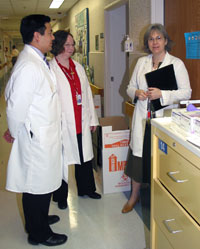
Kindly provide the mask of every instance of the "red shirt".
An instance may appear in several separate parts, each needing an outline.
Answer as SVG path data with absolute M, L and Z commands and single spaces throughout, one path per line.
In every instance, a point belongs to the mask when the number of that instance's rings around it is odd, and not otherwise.
M 76 67 L 74 63 L 70 57 L 69 60 L 69 69 L 65 67 L 56 60 L 61 69 L 67 78 L 70 85 L 73 103 L 74 113 L 75 118 L 76 130 L 77 134 L 83 133 L 82 132 L 82 102 L 81 87 L 80 80 L 76 71 Z M 81 98 L 81 104 L 78 105 L 77 100 L 77 98 Z M 67 98 L 66 100 L 66 104 L 68 104 Z

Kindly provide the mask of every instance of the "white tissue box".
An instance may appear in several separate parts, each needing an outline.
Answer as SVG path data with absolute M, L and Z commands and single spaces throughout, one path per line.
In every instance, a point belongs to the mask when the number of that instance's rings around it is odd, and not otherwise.
M 200 136 L 200 118 L 195 118 L 194 123 L 194 131 L 195 135 Z
M 181 114 L 181 121 L 180 126 L 187 132 L 191 133 L 195 133 L 195 120 L 198 120 L 200 117 L 200 111 L 194 111 L 190 112 L 186 112 Z M 197 131 L 197 128 L 196 129 Z
M 175 109 L 172 109 L 171 115 L 172 121 L 173 122 L 177 124 L 178 125 L 182 124 L 181 123 L 181 117 L 182 113 L 183 113 L 187 112 L 186 108 L 179 108 Z

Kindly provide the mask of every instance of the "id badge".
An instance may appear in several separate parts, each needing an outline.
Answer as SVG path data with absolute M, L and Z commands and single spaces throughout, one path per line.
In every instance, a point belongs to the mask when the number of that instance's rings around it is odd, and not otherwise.
M 78 94 L 76 96 L 77 101 L 77 105 L 81 105 L 82 103 L 81 96 L 82 95 Z

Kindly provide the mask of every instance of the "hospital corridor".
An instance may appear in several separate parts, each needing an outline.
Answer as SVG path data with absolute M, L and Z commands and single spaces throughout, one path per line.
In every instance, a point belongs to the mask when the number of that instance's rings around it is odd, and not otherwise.
M 55 202 L 51 201 L 50 210 L 50 214 L 55 214 L 60 217 L 60 221 L 51 226 L 52 230 L 59 233 L 67 234 L 68 238 L 67 243 L 59 246 L 56 248 L 65 249 L 144 249 L 149 248 L 149 218 L 150 214 L 149 201 L 149 188 L 145 186 L 141 191 L 141 198 L 133 211 L 127 214 L 122 214 L 121 209 L 129 196 L 130 192 L 124 192 L 107 194 L 102 194 L 102 186 L 100 179 L 95 171 L 97 192 L 101 193 L 103 198 L 96 200 L 85 197 L 78 197 L 77 194 L 74 172 L 74 166 L 69 166 L 69 185 L 68 208 L 64 210 L 60 210 Z M 1 89 L 0 106 L 0 216 L 1 220 L 0 225 L 0 249 L 20 249 L 37 248 L 27 243 L 27 235 L 24 229 L 24 221 L 21 198 L 21 194 L 12 193 L 5 190 L 7 163 L 10 151 L 11 145 L 4 140 L 3 135 L 7 128 L 6 115 L 5 111 L 6 105 L 4 98 L 4 89 Z M 39 248 L 45 248 L 44 244 L 36 247 Z M 4 78 L 4 88 L 8 76 Z

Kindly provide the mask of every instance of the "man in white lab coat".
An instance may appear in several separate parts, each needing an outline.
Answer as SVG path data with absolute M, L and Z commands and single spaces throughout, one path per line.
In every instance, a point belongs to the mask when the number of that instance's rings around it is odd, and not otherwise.
M 25 219 L 25 227 L 28 234 L 28 242 L 33 245 L 37 245 L 40 243 L 47 246 L 53 246 L 65 243 L 67 239 L 66 235 L 54 233 L 49 226 L 59 220 L 59 216 L 48 216 L 50 201 L 52 192 L 59 188 L 62 180 L 61 125 L 61 114 L 60 105 L 57 93 L 57 89 L 55 76 L 45 59 L 44 54 L 51 50 L 53 37 L 50 22 L 50 17 L 43 15 L 30 15 L 22 19 L 21 24 L 20 31 L 25 45 L 23 50 L 20 54 L 14 67 L 6 88 L 5 94 L 7 103 L 7 118 L 9 131 L 14 140 L 8 164 L 6 189 L 14 192 L 23 193 L 22 200 Z

